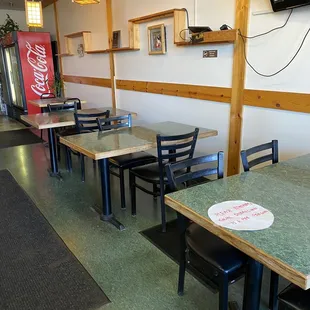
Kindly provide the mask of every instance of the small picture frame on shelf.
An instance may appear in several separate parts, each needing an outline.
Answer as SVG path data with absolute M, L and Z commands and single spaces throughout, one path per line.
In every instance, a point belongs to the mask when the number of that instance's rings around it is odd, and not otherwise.
M 148 28 L 148 37 L 149 55 L 159 55 L 166 54 L 166 36 L 165 25 L 163 24 L 158 24 L 160 25 L 156 25 L 149 27 Z
M 119 30 L 117 31 L 113 31 L 113 35 L 112 46 L 113 50 L 115 48 L 120 48 L 121 42 L 121 31 Z
M 84 57 L 84 45 L 82 44 L 78 44 L 77 51 L 78 56 L 80 57 Z

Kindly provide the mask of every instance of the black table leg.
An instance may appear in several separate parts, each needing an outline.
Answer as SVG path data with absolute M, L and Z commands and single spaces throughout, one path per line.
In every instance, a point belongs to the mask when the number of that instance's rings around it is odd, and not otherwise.
M 51 177 L 56 177 L 60 179 L 62 179 L 62 178 L 59 171 L 58 170 L 57 156 L 56 151 L 56 143 L 55 136 L 53 128 L 49 128 L 48 131 L 48 137 L 50 154 L 50 158 L 51 168 L 49 169 L 49 173 Z
M 261 293 L 262 278 L 263 272 L 263 265 L 255 260 L 250 258 L 248 263 L 247 270 L 245 278 L 244 297 L 243 306 L 243 310 L 259 310 Z
M 109 160 L 107 159 L 100 159 L 99 162 L 101 178 L 102 198 L 103 202 L 101 219 L 108 222 L 113 225 L 121 231 L 125 229 L 124 225 L 122 224 L 117 220 L 116 219 L 112 213 L 111 202 L 110 181 Z

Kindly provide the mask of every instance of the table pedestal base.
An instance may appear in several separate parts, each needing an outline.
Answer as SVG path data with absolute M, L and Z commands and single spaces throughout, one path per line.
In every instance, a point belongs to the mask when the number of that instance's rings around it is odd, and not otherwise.
M 59 171 L 57 172 L 52 172 L 52 171 L 51 169 L 47 169 L 48 172 L 50 177 L 54 177 L 61 181 L 63 181 L 63 178 L 60 172 Z
M 101 214 L 100 219 L 103 221 L 107 222 L 111 224 L 121 231 L 125 230 L 125 226 L 116 219 L 113 214 L 112 214 L 108 216 L 107 216 L 103 214 Z

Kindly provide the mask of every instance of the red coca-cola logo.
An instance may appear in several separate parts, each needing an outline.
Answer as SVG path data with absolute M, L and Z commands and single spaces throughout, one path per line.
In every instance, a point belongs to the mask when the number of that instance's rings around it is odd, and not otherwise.
M 31 86 L 32 91 L 40 97 L 43 93 L 50 93 L 50 88 L 48 84 L 49 75 L 46 56 L 46 50 L 44 46 L 35 44 L 33 47 L 28 41 L 26 41 L 27 55 L 27 60 L 33 70 L 33 74 L 34 82 Z

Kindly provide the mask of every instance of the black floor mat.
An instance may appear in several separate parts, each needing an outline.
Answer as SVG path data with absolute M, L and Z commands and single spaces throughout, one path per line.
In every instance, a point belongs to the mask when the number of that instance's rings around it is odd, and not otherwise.
M 7 170 L 1 170 L 0 175 L 0 310 L 92 310 L 97 309 L 109 302 L 108 298 L 76 258 L 66 246 L 32 201 Z
M 0 148 L 5 148 L 17 146 L 22 145 L 34 144 L 43 142 L 43 140 L 33 133 L 28 129 L 23 129 L 19 130 L 16 130 L 0 132 Z

